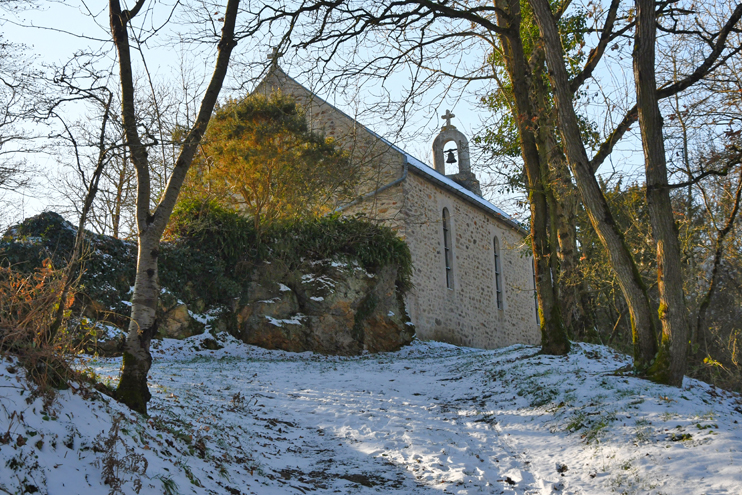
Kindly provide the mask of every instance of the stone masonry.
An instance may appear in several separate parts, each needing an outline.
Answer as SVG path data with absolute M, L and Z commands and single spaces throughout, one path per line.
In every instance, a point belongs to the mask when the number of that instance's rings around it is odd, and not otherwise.
M 478 182 L 468 168 L 468 158 L 461 164 L 462 152 L 468 153 L 468 143 L 450 123 L 450 111 L 443 117 L 448 119 L 437 142 L 442 147 L 449 134 L 456 136 L 459 155 L 461 168 L 459 174 L 446 176 L 416 160 L 315 95 L 292 79 L 274 64 L 268 75 L 259 85 L 255 92 L 281 91 L 295 97 L 303 106 L 314 129 L 338 140 L 353 156 L 355 165 L 362 168 L 362 180 L 357 190 L 358 200 L 339 208 L 346 214 L 364 213 L 368 218 L 388 224 L 408 243 L 413 259 L 413 288 L 406 298 L 406 307 L 419 339 L 440 341 L 481 348 L 497 348 L 517 343 L 536 344 L 540 341 L 534 294 L 532 257 L 524 243 L 526 231 L 494 206 L 478 197 Z M 447 288 L 442 218 L 443 208 L 448 210 L 450 221 L 452 288 Z M 499 243 L 502 308 L 497 309 L 494 250 L 495 237 Z M 461 181 L 461 174 L 467 175 L 467 181 Z

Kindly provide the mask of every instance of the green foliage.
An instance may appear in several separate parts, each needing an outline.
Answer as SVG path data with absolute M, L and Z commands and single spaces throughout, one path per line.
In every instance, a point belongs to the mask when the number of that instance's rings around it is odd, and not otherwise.
M 503 192 L 525 191 L 525 173 L 514 159 L 520 157 L 521 149 L 513 86 L 502 54 L 506 52 L 502 46 L 490 54 L 488 61 L 496 75 L 497 88 L 480 99 L 481 104 L 492 112 L 494 117 L 490 124 L 474 137 L 474 142 L 487 153 L 496 164 L 496 172 L 502 176 Z M 555 107 L 551 93 L 551 84 L 548 78 L 545 63 L 536 56 L 535 51 L 541 42 L 539 31 L 528 1 L 521 0 L 520 34 L 525 56 L 533 70 L 530 74 L 530 91 L 536 117 L 551 126 L 550 120 L 555 120 Z M 579 7 L 562 15 L 558 22 L 568 73 L 573 76 L 580 72 L 586 58 L 584 49 L 589 32 L 587 21 L 592 14 Z M 597 125 L 584 116 L 578 116 L 583 141 L 588 148 L 596 149 L 600 142 L 600 134 Z M 545 88 L 548 95 L 545 102 L 539 103 L 542 99 L 538 94 L 538 86 Z M 561 143 L 561 136 L 553 129 L 555 142 Z M 552 10 L 556 10 L 561 6 L 561 2 L 552 2 Z
M 202 252 L 214 254 L 228 265 L 235 265 L 244 260 L 257 258 L 257 249 L 258 239 L 254 224 L 243 216 L 238 214 L 235 210 L 222 205 L 214 199 L 206 200 L 187 198 L 178 203 L 172 215 L 163 239 L 184 243 Z
M 193 274 L 188 278 L 202 293 L 207 283 L 216 288 L 224 285 L 220 277 L 235 279 L 252 265 L 265 261 L 280 261 L 291 269 L 308 260 L 343 258 L 357 262 L 365 269 L 373 273 L 388 265 L 395 264 L 399 267 L 397 284 L 401 291 L 407 291 L 411 286 L 412 265 L 408 246 L 389 228 L 373 224 L 360 218 L 345 218 L 330 216 L 313 219 L 275 222 L 265 226 L 259 243 L 254 224 L 237 213 L 226 208 L 213 201 L 188 200 L 180 203 L 173 214 L 167 235 L 173 240 L 173 255 L 163 251 L 162 267 L 168 267 L 168 272 L 196 269 L 197 264 L 190 260 L 201 260 L 199 265 L 208 267 L 208 277 L 217 277 L 211 282 Z M 239 290 L 236 286 L 227 284 L 218 299 L 229 297 L 227 292 Z M 181 257 L 182 250 L 189 250 L 191 259 Z M 203 262 L 209 256 L 213 257 L 211 262 Z M 177 284 L 167 284 L 173 288 Z M 172 263 L 178 263 L 179 269 Z
M 239 208 L 248 215 L 259 229 L 261 224 L 280 219 L 294 219 L 326 213 L 332 200 L 339 196 L 350 194 L 356 182 L 356 171 L 350 164 L 349 157 L 334 142 L 310 130 L 301 107 L 291 98 L 276 92 L 269 97 L 257 93 L 240 100 L 231 100 L 217 109 L 209 125 L 190 180 L 190 194 L 216 196 L 225 204 Z
M 21 224 L 11 228 L 5 234 L 0 244 L 0 258 L 5 266 L 13 266 L 14 269 L 29 273 L 42 266 L 44 260 L 49 259 L 54 266 L 63 266 L 72 250 L 75 238 L 75 229 L 59 215 L 52 212 L 45 212 L 26 220 Z
M 412 262 L 408 246 L 389 228 L 371 223 L 361 218 L 342 218 L 338 216 L 328 216 L 322 218 L 296 222 L 283 222 L 272 225 L 267 234 L 270 239 L 270 255 L 267 251 L 262 255 L 288 262 L 289 266 L 298 264 L 303 258 L 314 259 L 328 259 L 340 257 L 359 262 L 362 267 L 373 273 L 388 265 L 395 264 L 399 266 L 398 285 L 404 292 L 411 287 Z
M 562 48 L 565 54 L 568 72 L 573 75 L 579 72 L 585 59 L 584 47 L 586 38 L 590 33 L 587 25 L 588 13 L 582 8 L 578 8 L 562 15 L 557 22 L 562 41 Z M 530 58 L 541 40 L 539 30 L 528 0 L 520 0 L 520 35 L 526 58 Z M 505 63 L 500 51 L 494 51 L 490 54 L 489 62 L 497 67 L 504 67 Z M 561 6 L 561 2 L 552 0 L 552 11 L 556 11 Z
M 247 284 L 247 278 L 240 278 L 230 266 L 224 260 L 205 249 L 194 249 L 193 245 L 178 242 L 162 244 L 159 262 L 159 277 L 161 286 L 166 288 L 195 311 L 220 305 L 226 305 L 231 301 L 240 296 Z

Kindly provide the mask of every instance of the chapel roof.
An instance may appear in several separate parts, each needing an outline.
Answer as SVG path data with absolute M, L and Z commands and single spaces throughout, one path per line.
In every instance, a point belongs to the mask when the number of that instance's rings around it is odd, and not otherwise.
M 309 93 L 312 97 L 353 121 L 367 132 L 405 157 L 408 166 L 419 175 L 470 203 L 494 215 L 505 223 L 526 234 L 528 233 L 526 228 L 514 218 L 482 197 L 472 192 L 405 151 L 355 119 L 342 110 L 318 96 L 283 71 L 277 63 L 273 63 L 269 73 L 264 80 L 270 77 L 271 73 L 279 72 L 281 76 L 288 79 Z

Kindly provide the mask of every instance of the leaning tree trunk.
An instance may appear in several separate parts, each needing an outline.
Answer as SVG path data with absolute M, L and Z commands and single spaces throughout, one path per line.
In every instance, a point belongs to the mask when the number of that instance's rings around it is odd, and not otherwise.
M 532 248 L 535 261 L 535 274 L 542 348 L 543 353 L 560 355 L 569 353 L 570 345 L 562 320 L 555 279 L 552 275 L 551 256 L 548 233 L 548 220 L 547 191 L 541 179 L 541 169 L 533 118 L 534 115 L 530 98 L 530 89 L 529 70 L 520 35 L 520 5 L 518 0 L 497 0 L 496 4 L 502 10 L 498 13 L 497 22 L 507 33 L 500 36 L 506 68 L 512 83 L 515 103 L 516 119 L 519 131 L 531 212 L 531 234 Z
M 646 193 L 648 209 L 654 239 L 657 244 L 657 276 L 660 302 L 659 315 L 662 331 L 658 355 L 653 365 L 649 368 L 648 373 L 654 381 L 681 386 L 686 366 L 686 357 L 689 329 L 683 286 L 680 245 L 669 193 L 665 150 L 662 129 L 662 118 L 658 105 L 655 71 L 656 14 L 654 0 L 636 0 L 637 20 L 633 58 L 638 114 L 645 160 Z
M 122 95 L 122 123 L 131 160 L 137 175 L 136 217 L 138 233 L 138 256 L 131 317 L 124 352 L 124 359 L 121 377 L 116 393 L 118 399 L 139 413 L 146 413 L 146 404 L 151 397 L 147 385 L 147 376 L 152 363 L 150 351 L 150 342 L 157 330 L 156 311 L 159 293 L 157 274 L 157 262 L 160 240 L 174 207 L 182 185 L 207 125 L 227 73 L 231 53 L 236 44 L 234 32 L 239 0 L 228 0 L 214 72 L 205 93 L 195 121 L 185 139 L 168 183 L 160 201 L 152 214 L 149 208 L 151 186 L 147 152 L 139 137 L 134 104 L 135 99 L 132 66 L 128 36 L 128 24 L 144 6 L 145 0 L 138 0 L 132 9 L 121 11 L 120 0 L 109 0 L 111 32 L 118 55 Z
M 578 120 L 573 105 L 568 76 L 564 64 L 564 60 L 559 33 L 547 0 L 529 0 L 544 42 L 547 67 L 554 92 L 560 129 L 568 162 L 590 220 L 601 242 L 608 252 L 612 267 L 616 275 L 630 311 L 634 344 L 634 361 L 635 367 L 642 370 L 647 368 L 655 357 L 656 347 L 654 324 L 646 289 L 637 268 L 620 231 L 614 220 L 608 205 L 590 166 L 586 151 L 582 142 Z

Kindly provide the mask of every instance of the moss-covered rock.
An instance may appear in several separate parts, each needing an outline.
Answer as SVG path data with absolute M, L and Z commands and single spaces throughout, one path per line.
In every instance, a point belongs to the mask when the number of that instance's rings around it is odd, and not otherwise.
M 86 236 L 86 244 L 83 250 L 81 278 L 77 287 L 76 310 L 92 317 L 101 318 L 108 315 L 121 325 L 129 312 L 126 302 L 129 291 L 134 279 L 136 258 L 136 244 L 121 240 L 88 232 Z M 44 260 L 49 259 L 56 268 L 64 266 L 71 255 L 76 235 L 76 228 L 57 213 L 51 212 L 44 212 L 8 229 L 0 242 L 0 262 L 7 266 L 12 266 L 17 270 L 29 273 L 42 266 Z
M 395 350 L 411 341 L 415 331 L 406 318 L 402 294 L 409 285 L 411 266 L 407 246 L 389 230 L 363 221 L 334 218 L 279 225 L 267 230 L 261 245 L 251 248 L 246 243 L 257 242 L 249 230 L 251 223 L 220 210 L 216 228 L 212 219 L 205 230 L 192 231 L 199 219 L 176 219 L 182 235 L 171 230 L 170 242 L 162 242 L 159 263 L 159 280 L 162 288 L 158 309 L 158 337 L 183 338 L 203 332 L 205 326 L 194 314 L 221 314 L 213 327 L 233 334 L 246 342 L 268 348 L 344 355 Z M 124 330 L 128 324 L 131 293 L 135 273 L 136 247 L 133 243 L 89 233 L 75 310 L 85 316 L 110 322 Z M 63 266 L 70 256 L 76 233 L 76 228 L 55 213 L 46 212 L 9 229 L 0 244 L 0 262 L 31 272 L 49 258 L 57 266 Z M 120 341 L 105 343 L 106 354 L 120 352 Z

